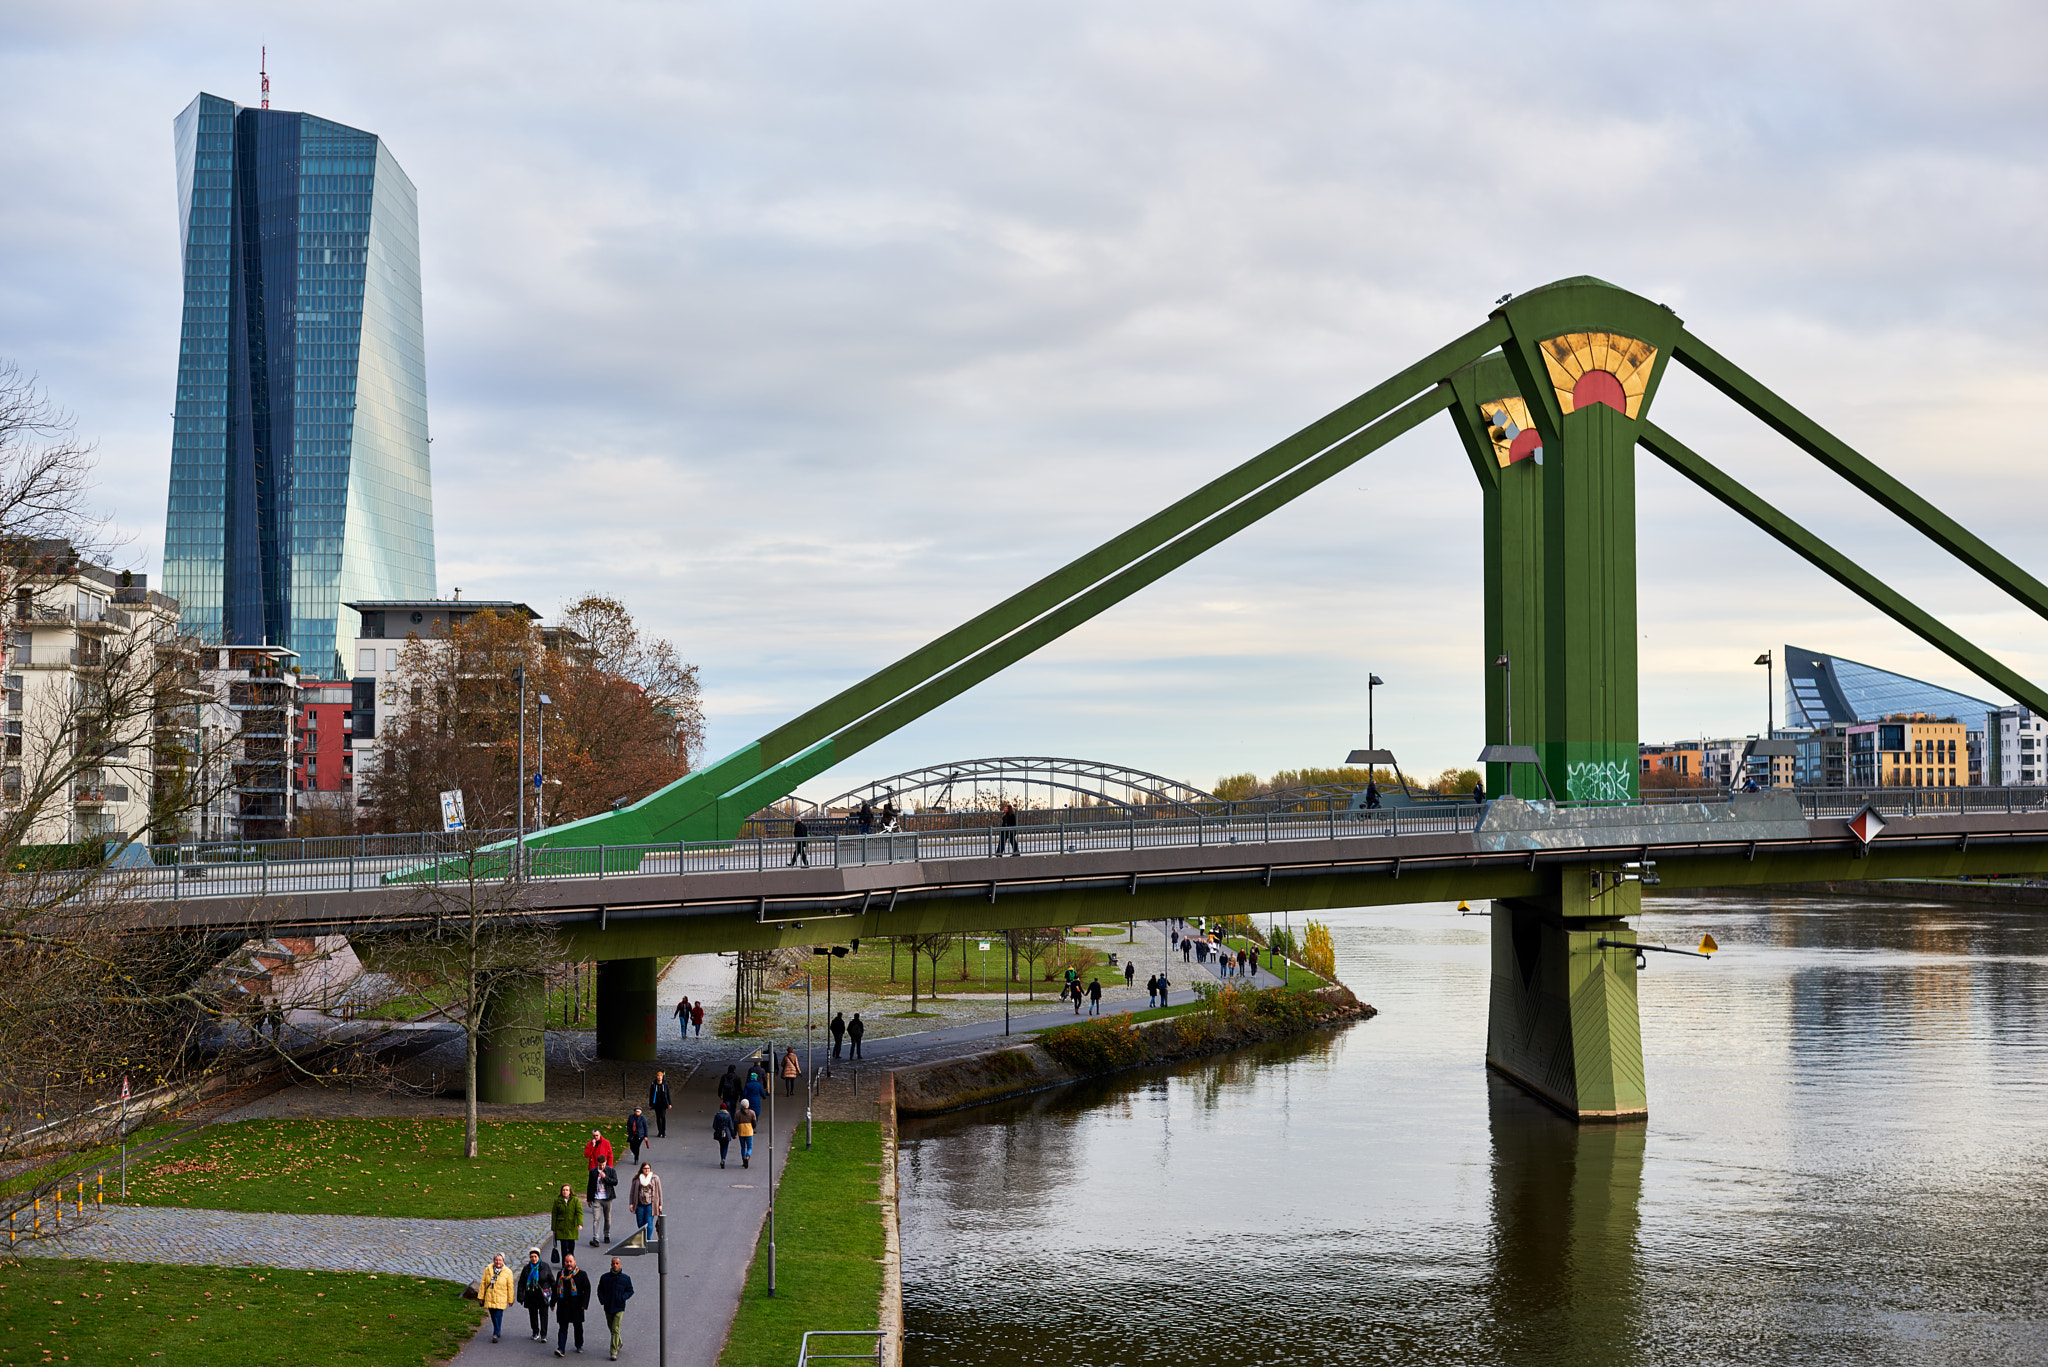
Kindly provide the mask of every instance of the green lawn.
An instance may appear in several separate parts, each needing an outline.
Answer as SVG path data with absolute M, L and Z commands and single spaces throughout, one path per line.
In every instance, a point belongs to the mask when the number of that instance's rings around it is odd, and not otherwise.
M 786 1367 L 796 1359 L 804 1331 L 869 1328 L 878 1325 L 882 1278 L 883 1233 L 879 1200 L 881 1149 L 879 1126 L 869 1122 L 823 1122 L 816 1124 L 815 1149 L 790 1151 L 778 1195 L 777 1284 L 775 1297 L 767 1296 L 767 1238 L 764 1230 L 718 1367 Z M 871 1340 L 840 1340 L 853 1345 L 826 1351 L 857 1352 L 871 1346 Z
M 113 1163 L 107 1172 L 107 1193 L 110 1199 L 118 1192 L 120 1147 L 114 1143 L 52 1158 L 0 1181 L 0 1197 L 24 1193 L 62 1174 L 78 1174 L 105 1160 Z M 183 1128 L 186 1122 L 173 1120 L 142 1127 L 131 1133 L 129 1140 L 131 1174 L 138 1169 L 134 1150 Z M 94 1178 L 86 1178 L 86 1201 L 92 1202 L 96 1189 Z M 75 1190 L 75 1186 L 67 1182 L 67 1190 Z
M 209 1367 L 304 1367 L 308 1364 L 346 1364 L 350 1367 L 424 1367 L 450 1357 L 475 1329 L 481 1313 L 451 1284 L 405 1276 L 24 1259 L 0 1262 L 0 1364 L 66 1362 L 112 1367 L 116 1364 L 205 1364 Z
M 565 1180 L 580 1199 L 586 1187 L 582 1147 L 595 1125 L 623 1152 L 618 1122 L 481 1122 L 479 1159 L 461 1158 L 463 1126 L 460 1119 L 393 1118 L 257 1120 L 208 1127 L 130 1169 L 130 1203 L 233 1210 L 451 1218 L 492 1217 L 546 1211 Z

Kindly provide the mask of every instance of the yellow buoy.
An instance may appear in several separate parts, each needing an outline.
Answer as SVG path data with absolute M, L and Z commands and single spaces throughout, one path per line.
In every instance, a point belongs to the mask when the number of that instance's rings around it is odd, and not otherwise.
M 1711 934 L 1703 934 L 1699 947 L 1699 953 L 1710 955 L 1719 949 Z

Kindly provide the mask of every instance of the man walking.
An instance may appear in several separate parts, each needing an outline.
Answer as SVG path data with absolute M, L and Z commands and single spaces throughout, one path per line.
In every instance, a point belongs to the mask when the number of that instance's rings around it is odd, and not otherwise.
M 719 1078 L 717 1084 L 717 1091 L 720 1101 L 730 1109 L 736 1106 L 741 1092 L 741 1083 L 736 1071 L 735 1065 L 729 1064 L 724 1075 Z
M 620 1354 L 622 1343 L 622 1316 L 626 1303 L 634 1293 L 632 1281 L 622 1270 L 622 1258 L 612 1257 L 610 1270 L 600 1278 L 597 1288 L 597 1299 L 606 1316 L 610 1335 L 610 1360 L 616 1361 Z
M 640 1160 L 640 1150 L 647 1141 L 648 1135 L 648 1124 L 642 1108 L 636 1107 L 626 1122 L 626 1137 L 632 1160 L 636 1165 Z
M 1089 1002 L 1089 1012 L 1091 1016 L 1100 1015 L 1103 992 L 1099 979 L 1091 978 L 1087 991 Z
M 865 1032 L 865 1026 L 859 1013 L 856 1012 L 847 1027 L 847 1034 L 850 1044 L 850 1057 L 854 1059 L 862 1058 L 862 1042 Z
M 608 1243 L 611 1237 L 610 1216 L 611 1202 L 615 1196 L 618 1178 L 616 1168 L 609 1164 L 590 1170 L 587 1196 L 591 1246 L 598 1246 L 601 1238 Z
M 554 1356 L 563 1357 L 573 1327 L 576 1349 L 580 1353 L 583 1348 L 585 1312 L 591 1300 L 592 1288 L 587 1274 L 577 1268 L 574 1252 L 565 1256 L 563 1270 L 557 1280 L 554 1295 L 554 1305 L 557 1323 L 557 1344 Z
M 665 1080 L 665 1071 L 657 1071 L 649 1092 L 648 1107 L 653 1113 L 655 1121 L 655 1137 L 666 1137 L 666 1115 L 672 1104 L 672 1099 L 669 1087 Z
M 591 1139 L 585 1146 L 584 1155 L 588 1169 L 615 1162 L 615 1152 L 609 1141 L 602 1135 L 601 1131 L 594 1129 L 591 1133 Z
M 1001 824 L 1002 828 L 997 851 L 997 857 L 1001 857 L 1006 849 L 1012 856 L 1020 856 L 1017 841 L 1016 829 L 1018 822 L 1016 811 L 1010 803 L 1005 802 L 1002 807 Z
M 1135 961 L 1126 961 L 1124 974 L 1126 981 L 1127 988 L 1134 984 L 1135 968 Z
M 834 1016 L 828 1027 L 832 1039 L 831 1058 L 837 1060 L 842 1056 L 843 1040 L 848 1030 L 843 1011 Z
M 808 868 L 807 844 L 808 826 L 800 817 L 793 824 L 792 833 L 795 839 L 795 850 L 788 866 L 795 866 L 800 862 Z
M 564 1182 L 551 1211 L 551 1229 L 558 1245 L 553 1260 L 559 1262 L 572 1260 L 583 1219 L 583 1203 L 574 1195 L 571 1185 Z
M 1163 1008 L 1169 1004 L 1169 994 L 1170 982 L 1166 975 L 1162 973 L 1157 977 L 1158 993 L 1158 1005 Z

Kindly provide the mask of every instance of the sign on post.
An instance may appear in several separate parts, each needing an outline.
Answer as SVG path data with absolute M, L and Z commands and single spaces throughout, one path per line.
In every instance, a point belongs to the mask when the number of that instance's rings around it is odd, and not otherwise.
M 444 832 L 457 832 L 465 829 L 465 817 L 462 790 L 443 791 L 439 794 Z

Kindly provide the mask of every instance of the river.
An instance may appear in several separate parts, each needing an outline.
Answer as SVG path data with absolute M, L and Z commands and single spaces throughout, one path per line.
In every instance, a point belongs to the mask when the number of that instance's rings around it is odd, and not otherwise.
M 1637 923 L 1645 938 L 1683 946 L 1710 930 L 1723 949 L 1711 962 L 1656 954 L 1639 982 L 1651 1117 L 1632 1127 L 1573 1126 L 1483 1068 L 1490 921 L 1435 904 L 1329 913 L 1342 976 L 1380 1017 L 1327 1034 L 904 1126 L 900 1165 L 908 1367 L 1342 1362 L 1404 1364 L 2043 1363 L 2048 1351 L 2048 914 L 1959 905 L 1663 898 Z

